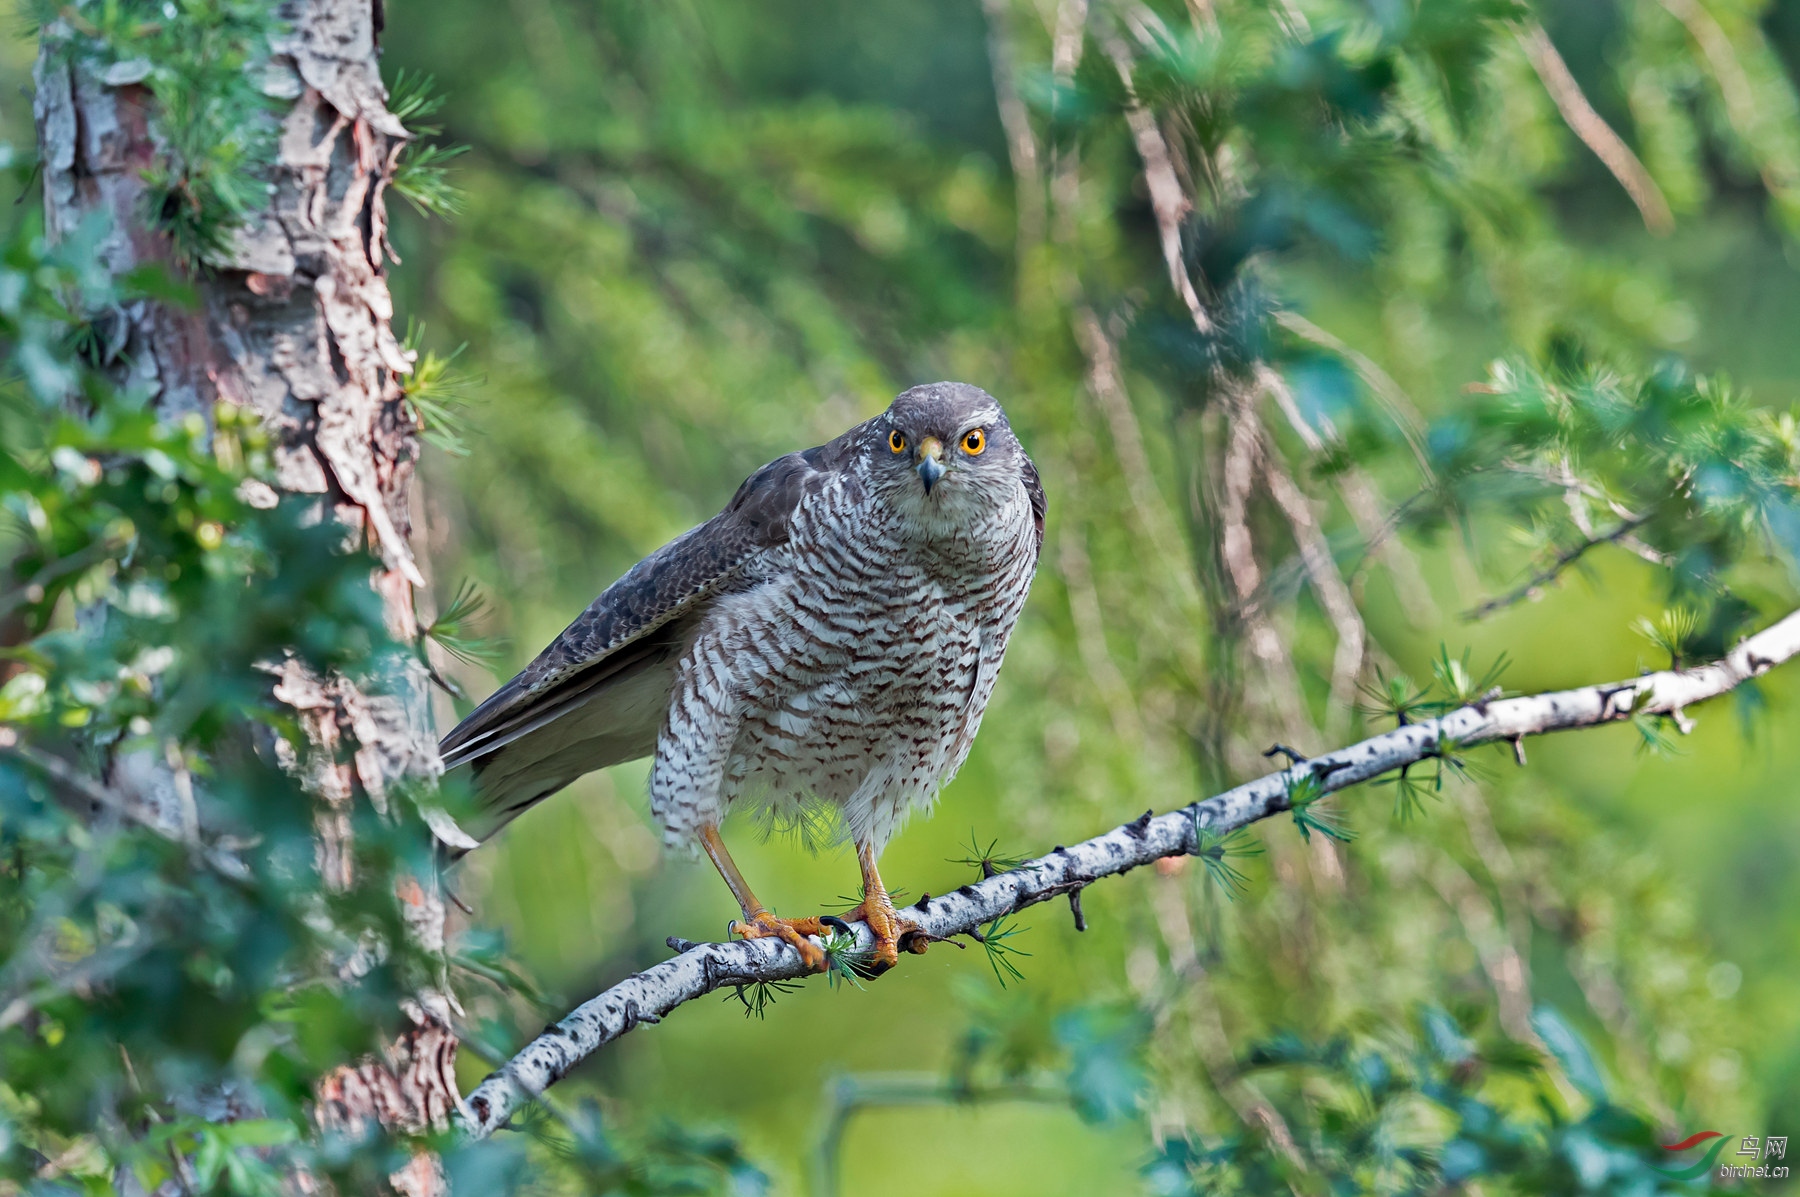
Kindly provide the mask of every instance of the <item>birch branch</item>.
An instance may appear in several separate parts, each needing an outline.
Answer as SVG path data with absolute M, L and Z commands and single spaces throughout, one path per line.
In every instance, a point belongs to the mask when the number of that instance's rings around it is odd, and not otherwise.
M 1219 836 L 1290 809 L 1288 794 L 1309 781 L 1324 793 L 1338 791 L 1440 755 L 1450 743 L 1462 747 L 1625 721 L 1637 714 L 1671 715 L 1727 692 L 1800 654 L 1799 609 L 1740 643 L 1726 657 L 1710 664 L 1563 691 L 1480 702 L 1433 719 L 1413 723 L 1254 780 L 1203 801 L 1157 816 L 1148 811 L 1137 820 L 940 897 L 924 896 L 904 913 L 932 937 L 959 936 L 1029 906 L 1077 892 L 1094 881 L 1202 848 L 1202 835 Z M 727 986 L 800 979 L 808 974 L 797 952 L 773 937 L 739 942 L 682 945 L 677 956 L 619 982 L 551 1026 L 468 1096 L 463 1130 L 477 1138 L 486 1137 L 598 1049 L 643 1023 L 656 1023 L 685 1003 Z M 866 925 L 852 925 L 859 950 L 874 943 Z

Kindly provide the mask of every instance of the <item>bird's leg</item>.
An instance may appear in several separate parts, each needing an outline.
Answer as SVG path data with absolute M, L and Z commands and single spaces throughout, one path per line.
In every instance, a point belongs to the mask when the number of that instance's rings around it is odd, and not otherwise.
M 884 972 L 896 963 L 901 939 L 906 938 L 908 952 L 923 954 L 929 939 L 923 934 L 907 935 L 921 930 L 916 923 L 899 917 L 877 869 L 875 851 L 871 844 L 860 842 L 857 846 L 858 859 L 863 879 L 863 897 L 859 905 L 844 916 L 847 920 L 866 922 L 875 938 L 874 954 L 870 962 L 871 972 Z
M 810 970 L 822 971 L 826 965 L 823 951 L 806 937 L 827 935 L 827 928 L 818 918 L 786 919 L 777 917 L 758 901 L 728 852 L 715 824 L 701 827 L 700 837 L 706 852 L 739 903 L 743 914 L 743 921 L 732 921 L 730 932 L 745 938 L 776 937 L 795 947 Z

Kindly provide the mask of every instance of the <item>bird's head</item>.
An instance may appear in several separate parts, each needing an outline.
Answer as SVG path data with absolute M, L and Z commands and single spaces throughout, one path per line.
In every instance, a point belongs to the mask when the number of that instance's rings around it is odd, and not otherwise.
M 915 387 L 898 395 L 884 415 L 872 422 L 869 449 L 875 486 L 896 509 L 929 527 L 949 532 L 965 528 L 1020 494 L 1024 454 L 998 402 L 982 389 L 965 383 L 941 382 Z

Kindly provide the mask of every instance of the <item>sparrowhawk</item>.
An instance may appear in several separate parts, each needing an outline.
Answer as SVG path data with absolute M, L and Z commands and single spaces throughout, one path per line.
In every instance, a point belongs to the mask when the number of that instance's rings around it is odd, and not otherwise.
M 867 922 L 876 940 L 875 968 L 891 966 L 910 925 L 899 918 L 876 868 L 877 856 L 911 811 L 929 806 L 969 753 L 1038 561 L 1047 507 L 1037 472 L 993 396 L 972 385 L 944 382 L 906 390 L 883 413 L 819 447 L 782 457 L 752 474 L 720 514 L 669 543 L 621 576 L 530 664 L 464 719 L 440 744 L 446 769 L 471 766 L 483 824 L 468 829 L 482 838 L 584 773 L 654 752 L 649 801 L 670 847 L 703 847 L 735 895 L 744 916 L 731 930 L 746 937 L 779 936 L 817 969 L 826 921 L 777 918 L 757 900 L 726 851 L 718 826 L 740 804 L 786 822 L 834 811 L 857 852 L 865 896 L 846 917 Z M 905 946 L 922 952 L 924 936 L 910 936 Z

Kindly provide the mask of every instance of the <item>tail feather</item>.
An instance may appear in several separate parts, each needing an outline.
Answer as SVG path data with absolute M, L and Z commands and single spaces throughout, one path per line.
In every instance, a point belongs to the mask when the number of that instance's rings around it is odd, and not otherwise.
M 465 769 L 476 798 L 475 811 L 456 821 L 455 832 L 437 834 L 447 864 L 470 851 L 469 842 L 484 842 L 517 816 L 588 772 L 652 754 L 666 711 L 678 661 L 679 640 L 659 638 L 636 649 L 606 659 L 592 673 L 572 678 L 520 709 L 501 735 L 459 736 L 456 730 L 444 739 L 446 771 Z

